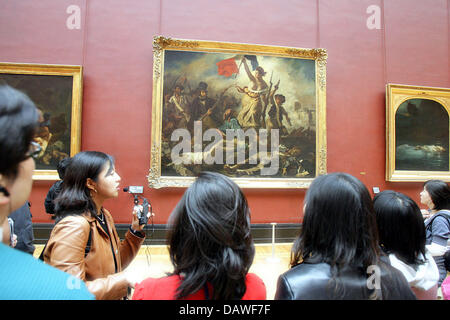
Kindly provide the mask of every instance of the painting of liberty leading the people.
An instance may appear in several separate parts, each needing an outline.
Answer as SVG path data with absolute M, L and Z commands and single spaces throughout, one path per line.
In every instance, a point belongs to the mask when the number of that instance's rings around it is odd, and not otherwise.
M 161 174 L 165 176 L 193 176 L 204 170 L 219 172 L 231 177 L 259 177 L 264 176 L 263 169 L 272 168 L 265 175 L 288 178 L 313 178 L 316 174 L 316 73 L 314 60 L 258 55 L 167 50 L 165 54 L 164 67 L 162 113 L 161 166 Z

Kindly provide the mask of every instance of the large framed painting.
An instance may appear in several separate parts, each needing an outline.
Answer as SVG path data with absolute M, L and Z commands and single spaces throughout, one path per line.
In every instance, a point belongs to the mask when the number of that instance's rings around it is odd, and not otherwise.
M 149 186 L 153 188 L 189 186 L 201 171 L 219 172 L 233 179 L 240 187 L 257 188 L 306 188 L 317 175 L 326 173 L 326 67 L 327 53 L 325 49 L 313 49 L 176 39 L 156 36 L 153 43 L 154 51 L 151 160 L 148 178 Z
M 450 89 L 446 88 L 423 87 L 397 84 L 388 84 L 386 89 L 386 181 L 424 181 L 432 179 L 439 179 L 450 182 L 449 141 Z
M 37 107 L 40 115 L 40 126 L 34 140 L 39 143 L 42 149 L 36 160 L 36 169 L 33 175 L 34 180 L 55 180 L 59 179 L 56 168 L 59 161 L 64 158 L 74 155 L 80 151 L 81 135 L 82 85 L 82 66 L 5 63 L 0 63 L 0 85 L 6 84 L 27 94 Z

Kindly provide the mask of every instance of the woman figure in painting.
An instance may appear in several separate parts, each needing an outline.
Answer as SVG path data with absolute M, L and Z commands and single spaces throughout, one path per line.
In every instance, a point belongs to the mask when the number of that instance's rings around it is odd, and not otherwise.
M 367 189 L 360 180 L 346 173 L 332 173 L 315 178 L 307 191 L 304 210 L 304 218 L 301 233 L 294 243 L 291 259 L 292 268 L 279 277 L 276 291 L 275 299 L 291 300 L 312 299 L 324 300 L 347 299 L 416 299 L 403 275 L 387 262 L 382 261 L 378 241 L 376 221 L 371 197 Z
M 261 126 L 261 120 L 264 103 L 263 101 L 268 93 L 268 86 L 263 77 L 266 73 L 262 67 L 258 66 L 253 75 L 250 71 L 244 56 L 242 59 L 242 63 L 249 78 L 250 82 L 249 86 L 242 88 L 236 85 L 237 91 L 244 94 L 242 101 L 242 108 L 238 115 L 237 119 L 243 128 L 252 128 L 259 129 Z
M 169 218 L 170 229 L 167 239 L 171 261 L 174 267 L 173 273 L 169 276 L 157 279 L 149 278 L 136 286 L 133 299 L 138 300 L 168 300 L 181 299 L 196 300 L 211 299 L 216 300 L 243 299 L 260 300 L 266 298 L 266 292 L 265 285 L 259 277 L 248 272 L 253 261 L 255 251 L 250 230 L 250 214 L 246 198 L 238 186 L 230 179 L 218 173 L 203 172 L 187 190 Z
M 377 194 L 374 198 L 374 208 L 376 213 L 379 236 L 379 242 L 384 252 L 389 255 L 390 264 L 401 271 L 407 280 L 418 299 L 436 299 L 438 286 L 439 272 L 436 263 L 428 250 L 425 246 L 425 229 L 421 212 L 416 203 L 409 197 L 401 193 L 389 190 Z
M 445 255 L 447 251 L 447 246 L 450 235 L 450 188 L 446 182 L 439 180 L 430 180 L 426 182 L 425 181 L 423 190 L 420 194 L 420 202 L 428 207 L 430 215 L 425 221 L 426 237 L 426 246 L 435 260 L 440 273 L 438 284 L 441 285 L 447 274 L 445 263 Z
M 62 190 L 55 200 L 56 223 L 51 233 L 49 241 L 44 249 L 43 256 L 45 262 L 85 281 L 88 288 L 98 299 L 119 299 L 127 296 L 128 287 L 135 284 L 130 274 L 123 271 L 131 262 L 136 255 L 143 241 L 145 236 L 141 231 L 144 225 L 139 225 L 139 221 L 134 211 L 131 226 L 125 235 L 125 239 L 121 243 L 117 233 L 112 216 L 103 206 L 104 201 L 118 196 L 120 176 L 116 173 L 113 158 L 103 152 L 89 151 L 79 153 L 73 157 L 65 172 Z

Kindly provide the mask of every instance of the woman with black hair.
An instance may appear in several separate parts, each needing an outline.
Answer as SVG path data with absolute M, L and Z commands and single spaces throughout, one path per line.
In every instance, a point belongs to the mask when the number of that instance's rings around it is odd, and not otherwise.
M 62 190 L 55 201 L 56 222 L 43 254 L 44 261 L 85 281 L 88 288 L 99 300 L 125 298 L 129 286 L 134 286 L 132 275 L 123 271 L 131 262 L 136 255 L 144 239 L 144 235 L 141 231 L 144 225 L 140 225 L 135 212 L 130 229 L 125 235 L 125 239 L 121 242 L 116 230 L 112 216 L 103 206 L 104 201 L 118 196 L 120 177 L 115 170 L 114 162 L 111 156 L 101 152 L 93 151 L 83 151 L 74 156 L 66 169 Z
M 439 275 L 438 268 L 430 253 L 425 247 L 425 229 L 421 212 L 416 203 L 409 197 L 401 193 L 390 190 L 386 190 L 378 194 L 374 198 L 374 207 L 376 215 L 379 234 L 379 242 L 384 252 L 388 254 L 391 265 L 401 271 L 407 280 L 418 299 L 436 299 Z
M 223 300 L 241 299 L 246 300 L 260 300 L 266 298 L 265 285 L 259 277 L 248 272 L 253 261 L 255 251 L 250 231 L 250 214 L 246 198 L 240 189 L 232 180 L 218 173 L 203 172 L 187 190 L 169 218 L 170 229 L 167 239 L 171 261 L 174 267 L 173 274 L 159 279 L 148 278 L 136 286 L 133 299 L 138 300 L 170 300 L 177 299 L 200 300 L 204 299 Z
M 426 246 L 429 250 L 435 260 L 439 270 L 440 275 L 438 283 L 440 287 L 447 274 L 447 270 L 445 264 L 445 256 L 448 252 L 447 245 L 450 238 L 450 188 L 446 182 L 439 180 L 430 180 L 424 183 L 424 188 L 420 195 L 420 202 L 429 207 L 430 216 L 425 220 L 426 238 Z
M 1 227 L 5 221 L 7 226 L 7 216 L 24 205 L 30 194 L 33 182 L 32 177 L 35 166 L 34 158 L 40 153 L 40 146 L 32 141 L 38 129 L 38 112 L 33 102 L 23 93 L 9 86 L 0 85 L 0 240 L 4 231 Z M 78 299 L 93 299 L 94 297 L 86 288 L 85 284 L 81 281 L 77 282 L 77 290 L 72 290 L 66 285 L 73 282 L 71 276 L 61 271 L 44 264 L 30 255 L 0 243 L 0 300 L 55 300 Z
M 404 277 L 401 273 L 380 259 L 381 252 L 379 248 L 376 223 L 372 200 L 368 191 L 361 181 L 346 173 L 332 173 L 315 178 L 307 191 L 304 210 L 304 218 L 300 235 L 296 240 L 293 246 L 291 258 L 291 269 L 279 276 L 275 299 L 288 300 L 315 299 L 319 300 L 350 299 L 416 299 Z

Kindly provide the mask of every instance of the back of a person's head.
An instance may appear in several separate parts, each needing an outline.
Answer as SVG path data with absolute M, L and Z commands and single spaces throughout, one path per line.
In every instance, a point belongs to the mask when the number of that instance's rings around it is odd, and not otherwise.
M 230 179 L 218 173 L 203 172 L 186 191 L 169 219 L 170 230 L 167 238 L 171 260 L 174 266 L 174 274 L 181 274 L 184 278 L 177 292 L 177 298 L 182 298 L 198 291 L 208 282 L 212 285 L 213 289 L 212 299 L 241 299 L 246 290 L 245 279 L 254 257 L 254 246 L 250 231 L 250 214 L 246 198 L 238 186 Z
M 447 183 L 441 180 L 429 180 L 424 183 L 424 186 L 434 204 L 434 210 L 439 210 L 446 209 L 450 210 L 450 189 Z
M 55 200 L 55 213 L 58 220 L 68 214 L 80 214 L 88 211 L 92 214 L 95 214 L 95 207 L 86 184 L 88 178 L 97 181 L 100 173 L 107 165 L 111 171 L 114 166 L 114 160 L 110 155 L 97 151 L 83 151 L 72 157 L 66 169 L 62 186 L 62 190 Z
M 409 197 L 401 193 L 390 190 L 386 190 L 378 194 L 374 198 L 374 207 L 376 215 L 379 237 L 379 241 L 383 249 L 387 253 L 391 253 L 395 254 L 397 258 L 410 265 L 415 265 L 423 263 L 425 255 L 425 228 L 421 212 L 417 204 Z M 420 253 L 424 257 L 419 257 Z
M 296 241 L 293 248 L 293 253 L 290 265 L 294 266 L 306 258 L 312 256 L 316 257 L 322 262 L 327 263 L 340 269 L 346 266 L 362 267 L 363 268 L 376 263 L 379 255 L 375 215 L 373 209 L 372 199 L 367 189 L 361 181 L 347 173 L 332 173 L 315 178 L 308 189 L 305 200 L 306 204 L 300 237 Z
M 64 178 L 65 173 L 66 169 L 70 163 L 71 159 L 70 157 L 66 158 L 65 158 L 59 161 L 56 168 L 60 179 L 63 180 Z
M 38 115 L 37 110 L 33 102 L 23 93 L 6 85 L 0 85 L 0 150 L 1 154 L 0 161 L 0 174 L 13 178 L 17 175 L 18 169 L 18 164 L 26 159 L 26 154 L 30 148 L 30 144 L 36 132 L 38 124 Z

